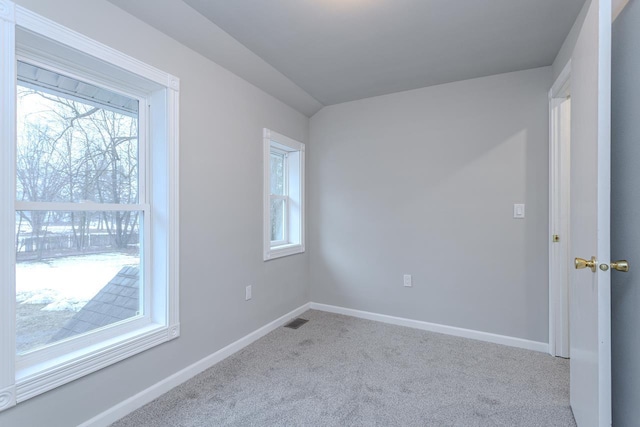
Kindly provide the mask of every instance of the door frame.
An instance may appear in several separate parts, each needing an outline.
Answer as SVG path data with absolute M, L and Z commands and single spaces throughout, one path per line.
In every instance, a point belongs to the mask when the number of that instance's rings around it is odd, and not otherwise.
M 570 175 L 570 138 L 566 138 L 566 130 L 562 125 L 565 119 L 561 106 L 570 97 L 571 77 L 571 61 L 569 60 L 549 91 L 549 188 L 549 305 L 549 355 L 567 358 L 570 356 L 569 347 L 569 273 L 568 269 L 570 256 L 569 255 Z M 559 241 L 554 241 L 554 235 L 559 236 Z

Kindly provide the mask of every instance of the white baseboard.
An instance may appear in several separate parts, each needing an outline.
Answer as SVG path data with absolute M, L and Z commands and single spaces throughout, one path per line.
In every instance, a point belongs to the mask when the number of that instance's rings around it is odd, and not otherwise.
M 548 343 L 534 341 L 479 331 L 450 326 L 403 318 L 335 306 L 317 303 L 310 303 L 311 309 L 346 315 L 391 324 L 455 336 L 488 342 L 535 351 L 548 353 Z
M 216 352 L 187 367 L 114 406 L 83 423 L 78 427 L 105 427 L 159 397 L 163 394 L 223 360 L 286 323 L 309 309 L 311 304 L 307 303 L 238 340 Z

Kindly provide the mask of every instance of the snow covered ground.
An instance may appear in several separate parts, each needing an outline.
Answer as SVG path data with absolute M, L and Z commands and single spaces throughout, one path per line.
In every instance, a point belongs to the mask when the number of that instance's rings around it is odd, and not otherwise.
M 139 262 L 139 257 L 118 253 L 107 253 L 77 256 L 64 257 L 37 262 L 21 262 L 16 264 L 16 302 L 23 304 L 48 304 L 42 309 L 48 311 L 78 311 L 125 266 L 137 266 Z

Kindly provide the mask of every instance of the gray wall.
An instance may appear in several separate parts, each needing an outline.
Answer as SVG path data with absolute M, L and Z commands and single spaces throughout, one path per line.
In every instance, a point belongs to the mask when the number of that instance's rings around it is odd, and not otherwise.
M 612 272 L 612 383 L 613 425 L 617 427 L 636 426 L 640 417 L 640 330 L 640 228 L 638 224 L 640 213 L 640 122 L 638 118 L 640 111 L 640 86 L 637 81 L 640 74 L 640 51 L 637 44 L 640 39 L 640 3 L 636 0 L 630 2 L 613 24 L 612 77 L 612 136 L 611 251 L 612 259 L 628 259 L 632 268 L 628 274 Z
M 311 301 L 522 338 L 540 342 L 548 342 L 548 109 L 547 92 L 551 84 L 552 68 L 545 67 L 388 95 L 326 107 L 311 118 L 309 160 L 310 249 Z M 526 202 L 526 220 L 513 219 L 513 203 Z M 403 288 L 402 274 L 413 274 L 414 287 Z
M 581 29 L 587 14 L 591 0 L 586 0 L 584 5 L 566 38 L 552 65 L 553 75 L 553 81 L 555 81 L 571 58 Z
M 39 0 L 18 0 L 19 4 L 181 78 L 180 217 L 181 240 L 180 275 L 181 337 L 173 341 L 27 401 L 0 414 L 0 426 L 73 426 L 90 418 L 309 301 L 307 254 L 297 255 L 267 262 L 262 262 L 262 128 L 267 127 L 307 143 L 309 119 L 234 75 L 103 0 L 69 0 L 52 2 Z M 253 300 L 244 302 L 244 287 L 253 283 Z
M 548 326 L 547 243 L 548 178 L 547 95 L 555 68 L 549 67 L 506 74 L 383 96 L 324 108 L 312 118 L 310 144 L 308 119 L 260 90 L 103 0 L 46 2 L 41 0 L 16 0 L 19 4 L 181 78 L 181 338 L 27 401 L 0 414 L 0 426 L 67 426 L 81 423 L 310 300 L 330 304 L 546 342 Z M 308 253 L 263 263 L 261 256 L 261 131 L 263 126 L 308 143 Z M 518 202 L 527 203 L 527 219 L 512 220 L 512 204 Z M 402 274 L 413 274 L 414 288 L 402 287 Z M 253 283 L 253 300 L 244 302 L 244 286 Z

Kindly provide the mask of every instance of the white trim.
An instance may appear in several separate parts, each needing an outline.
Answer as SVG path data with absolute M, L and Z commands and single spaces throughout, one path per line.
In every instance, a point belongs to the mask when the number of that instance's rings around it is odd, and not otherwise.
M 295 151 L 304 151 L 306 146 L 302 143 L 279 133 L 266 128 L 263 128 L 263 138 L 267 140 L 277 142 L 281 150 L 286 152 Z
M 109 347 L 108 343 L 117 343 L 118 338 L 134 335 L 150 328 L 152 324 L 148 317 L 140 315 L 111 324 L 46 345 L 17 354 L 15 358 L 16 372 L 16 379 L 18 383 L 24 378 L 29 376 L 31 372 L 40 373 L 54 368 L 61 364 L 66 364 L 70 359 L 74 359 L 73 354 L 80 351 L 83 356 L 90 352 L 88 348 L 97 348 L 108 351 Z M 156 324 L 156 328 L 164 326 Z
M 133 73 L 166 87 L 179 90 L 179 80 L 171 75 L 108 46 L 87 37 L 62 25 L 48 19 L 17 4 L 15 10 L 16 26 L 36 31 L 36 33 L 62 44 L 99 59 L 109 64 L 114 64 Z M 126 68 L 121 64 L 127 64 Z
M 0 0 L 0 19 L 11 24 L 15 24 L 15 6 L 13 2 L 5 0 Z
M 167 313 L 167 323 L 169 327 L 169 339 L 180 337 L 179 308 L 179 281 L 180 273 L 179 269 L 180 249 L 179 216 L 179 179 L 180 175 L 179 170 L 179 98 L 180 82 L 177 77 L 169 75 L 169 87 L 166 92 L 166 138 L 166 146 L 167 164 L 169 181 L 166 189 L 167 197 L 167 212 L 169 220 L 167 226 L 167 243 L 168 247 L 166 271 L 168 288 L 167 293 L 168 302 Z
M 265 253 L 265 260 L 269 259 L 273 259 L 283 257 L 305 252 L 305 248 L 304 245 L 296 244 L 287 244 L 283 245 L 271 247 L 268 253 Z
M 570 262 L 569 257 L 569 214 L 570 148 L 562 134 L 567 131 L 562 126 L 561 122 L 564 118 L 561 112 L 562 105 L 570 93 L 571 73 L 571 61 L 569 61 L 554 83 L 548 94 L 549 106 L 549 229 L 548 244 L 549 270 L 548 274 L 549 280 L 549 353 L 554 356 L 569 357 L 569 312 L 568 267 Z M 551 237 L 556 234 L 560 236 L 560 242 L 554 243 Z
M 0 191 L 4 195 L 0 199 L 0 260 L 2 268 L 0 268 L 0 335 L 0 393 L 0 411 L 10 408 L 16 404 L 15 381 L 15 367 L 13 362 L 15 355 L 15 272 L 15 250 L 13 245 L 15 221 L 14 200 L 13 192 L 9 198 L 4 189 L 15 189 L 15 175 L 6 171 L 13 171 L 15 162 L 16 108 L 16 89 L 15 36 L 15 7 L 12 1 L 0 0 L 0 171 Z
M 312 302 L 310 308 L 316 310 L 339 314 L 401 326 L 454 336 L 498 344 L 540 352 L 548 352 L 548 343 L 534 341 L 513 337 L 456 327 L 392 316 L 363 311 L 330 305 Z
M 407 327 L 498 344 L 540 352 L 547 352 L 547 343 L 538 342 L 500 335 L 396 317 L 317 303 L 309 302 L 297 308 L 212 354 L 164 379 L 131 397 L 119 403 L 79 425 L 79 427 L 106 427 L 179 385 L 241 350 L 257 340 L 285 324 L 291 319 L 297 317 L 310 309 L 345 315 Z
M 88 374 L 98 370 L 167 341 L 171 333 L 167 327 L 160 327 L 156 326 L 143 334 L 138 330 L 130 334 L 131 338 L 125 339 L 121 336 L 106 345 L 97 346 L 88 355 L 86 349 L 82 349 L 79 356 L 66 361 L 51 369 L 47 369 L 21 379 L 17 383 L 17 401 L 21 402 Z
M 15 197 L 1 198 L 0 203 L 0 258 L 3 266 L 0 270 L 0 361 L 0 411 L 22 401 L 179 336 L 179 217 L 178 172 L 179 128 L 179 79 L 34 13 L 7 0 L 0 0 L 0 95 L 0 168 L 5 171 L 15 171 L 16 34 L 29 35 L 29 41 L 20 48 L 28 48 L 35 39 L 34 46 L 41 41 L 55 40 L 55 45 L 66 49 L 55 62 L 63 61 L 66 53 L 73 69 L 80 69 L 83 63 L 108 67 L 129 78 L 148 95 L 150 104 L 142 103 L 140 115 L 146 114 L 148 105 L 155 107 L 150 113 L 151 133 L 154 138 L 153 163 L 158 167 L 144 169 L 146 158 L 141 160 L 140 174 L 152 174 L 151 186 L 140 189 L 155 202 L 150 206 L 144 203 L 127 205 L 90 203 L 62 204 L 15 202 Z M 150 243 L 153 248 L 152 271 L 147 266 L 152 263 L 146 262 L 144 276 L 154 276 L 154 291 L 150 305 L 151 323 L 112 339 L 109 335 L 100 343 L 87 342 L 87 346 L 66 355 L 37 365 L 21 368 L 16 374 L 15 333 L 15 250 L 13 246 L 16 206 L 27 209 L 94 210 L 144 210 L 145 231 L 151 227 L 158 230 L 157 237 Z M 15 173 L 0 174 L 0 188 L 15 195 Z M 14 9 L 16 23 L 10 22 Z M 120 84 L 118 77 L 114 77 L 113 82 Z
M 596 202 L 597 214 L 596 229 L 597 245 L 596 258 L 602 262 L 606 262 L 611 259 L 611 236 L 610 232 L 611 194 L 611 56 L 612 26 L 608 18 L 612 16 L 612 6 L 610 1 L 601 0 L 598 4 L 598 41 L 597 100 L 597 171 L 595 175 L 597 179 Z M 612 392 L 611 369 L 612 365 L 611 348 L 611 274 L 599 274 L 596 282 L 598 291 L 597 323 L 598 351 L 597 361 L 598 377 L 597 383 L 599 426 L 612 426 Z M 585 363 L 592 364 L 591 360 Z
M 12 385 L 0 390 L 0 411 L 2 411 L 16 405 L 16 386 Z
M 265 128 L 263 131 L 263 209 L 262 215 L 263 219 L 263 260 L 270 260 L 271 244 L 270 219 L 270 192 L 270 159 L 271 147 L 269 135 L 269 130 Z
M 285 324 L 290 320 L 309 310 L 311 303 L 307 303 L 290 312 L 208 356 L 168 377 L 103 412 L 81 424 L 79 427 L 106 427 L 123 417 L 153 400 L 175 387 L 179 385 L 241 350 L 255 341 Z

